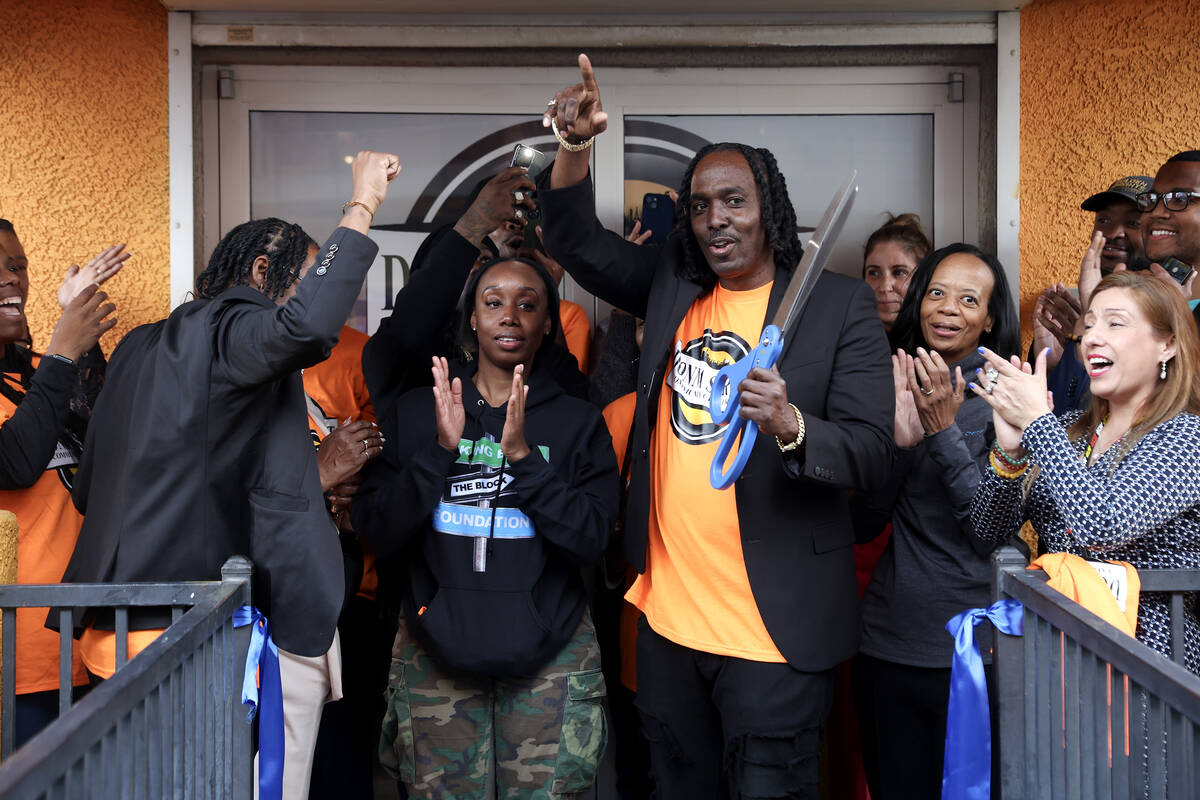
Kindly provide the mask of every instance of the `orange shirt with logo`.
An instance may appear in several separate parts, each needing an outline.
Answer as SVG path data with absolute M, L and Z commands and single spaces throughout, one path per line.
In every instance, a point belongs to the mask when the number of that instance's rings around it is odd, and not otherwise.
M 664 379 L 651 444 L 651 495 L 647 566 L 626 596 L 642 610 L 652 628 L 667 639 L 695 650 L 757 661 L 781 663 L 785 661 L 767 631 L 753 597 L 743 557 L 735 490 L 715 490 L 709 482 L 709 469 L 725 427 L 714 424 L 708 411 L 711 386 L 720 368 L 746 355 L 758 342 L 772 286 L 771 282 L 759 288 L 741 292 L 727 290 L 718 285 L 695 300 L 678 329 L 671 367 Z
M 0 491 L 0 508 L 12 511 L 18 520 L 18 584 L 50 584 L 60 582 L 77 540 L 83 519 L 72 503 L 70 491 L 58 468 L 48 468 L 33 486 L 25 489 Z M 19 608 L 16 613 L 16 658 L 14 684 L 16 694 L 21 694 L 58 689 L 60 634 L 45 627 L 47 612 L 46 608 Z M 86 684 L 88 679 L 75 649 L 72 669 L 74 685 Z M 16 411 L 16 405 L 0 395 L 0 424 L 6 423 Z M 53 463 L 65 452 L 60 447 Z M 72 464 L 62 466 L 63 471 L 74 469 Z

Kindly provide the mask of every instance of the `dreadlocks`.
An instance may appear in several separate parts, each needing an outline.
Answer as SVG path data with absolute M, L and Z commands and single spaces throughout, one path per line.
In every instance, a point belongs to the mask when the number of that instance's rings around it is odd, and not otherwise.
M 255 259 L 264 255 L 268 260 L 266 280 L 262 292 L 271 299 L 279 298 L 299 277 L 299 268 L 306 259 L 310 247 L 316 247 L 316 242 L 298 226 L 276 218 L 265 218 L 247 222 L 237 226 L 225 236 L 213 251 L 206 269 L 197 276 L 195 285 L 197 298 L 212 298 L 234 285 L 250 285 L 250 274 Z
M 707 145 L 698 151 L 686 169 L 679 192 L 679 201 L 676 205 L 675 229 L 685 232 L 684 257 L 679 269 L 681 277 L 707 287 L 716 282 L 716 276 L 707 263 L 696 237 L 690 234 L 691 183 L 696 166 L 709 154 L 717 152 L 738 152 L 744 157 L 754 177 L 761 201 L 761 224 L 767 241 L 773 252 L 776 265 L 790 271 L 796 266 L 804 250 L 798 238 L 795 213 L 787 191 L 786 182 L 772 153 L 765 148 L 753 148 L 744 144 L 724 142 Z

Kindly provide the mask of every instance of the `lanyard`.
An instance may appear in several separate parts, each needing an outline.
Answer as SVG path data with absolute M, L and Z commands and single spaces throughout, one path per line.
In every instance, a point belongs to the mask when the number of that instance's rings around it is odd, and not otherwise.
M 1090 439 L 1088 444 L 1085 449 L 1082 457 L 1086 465 L 1087 464 L 1100 435 L 1104 428 L 1107 418 L 1107 414 L 1097 426 Z

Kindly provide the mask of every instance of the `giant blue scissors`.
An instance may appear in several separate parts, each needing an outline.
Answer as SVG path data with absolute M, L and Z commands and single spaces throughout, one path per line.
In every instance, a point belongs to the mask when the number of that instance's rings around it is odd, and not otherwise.
M 709 409 L 713 422 L 727 425 L 710 468 L 710 483 L 716 489 L 726 489 L 739 477 L 747 462 L 757 437 L 757 424 L 740 416 L 741 405 L 738 387 L 752 369 L 759 366 L 767 370 L 776 363 L 782 353 L 785 333 L 800 315 L 819 278 L 835 241 L 853 204 L 858 189 L 855 183 L 857 172 L 853 172 L 834 197 L 809 241 L 805 244 L 803 254 L 771 323 L 764 328 L 757 346 L 743 358 L 722 368 L 716 375 L 711 392 Z M 727 472 L 724 467 L 736 444 L 737 451 Z

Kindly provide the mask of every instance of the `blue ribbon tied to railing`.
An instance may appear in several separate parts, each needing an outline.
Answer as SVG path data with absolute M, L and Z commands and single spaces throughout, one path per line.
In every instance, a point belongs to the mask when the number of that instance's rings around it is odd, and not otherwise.
M 955 639 L 947 717 L 942 790 L 942 800 L 989 800 L 991 777 L 991 736 L 988 694 L 982 658 L 975 637 L 974 628 L 987 619 L 1002 633 L 1015 636 L 1023 635 L 1023 605 L 1014 599 L 1003 599 L 986 608 L 969 609 L 957 615 L 946 624 L 946 629 Z
M 284 761 L 284 726 L 278 648 L 273 640 L 269 621 L 256 607 L 244 605 L 234 612 L 234 627 L 252 626 L 250 646 L 247 654 L 242 689 L 242 703 L 250 707 L 247 716 L 247 722 L 258 719 L 258 796 L 260 800 L 282 800 L 283 794 L 282 784 Z

